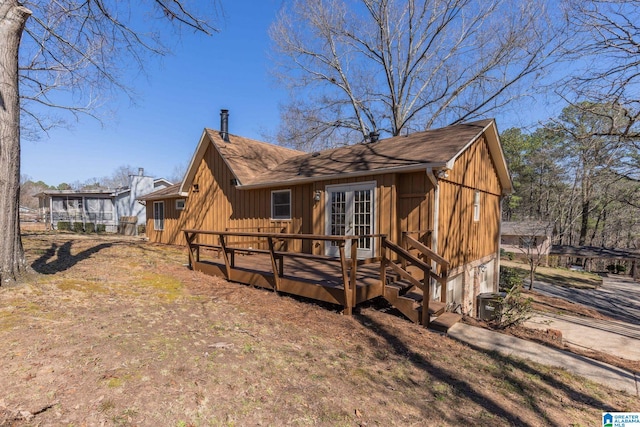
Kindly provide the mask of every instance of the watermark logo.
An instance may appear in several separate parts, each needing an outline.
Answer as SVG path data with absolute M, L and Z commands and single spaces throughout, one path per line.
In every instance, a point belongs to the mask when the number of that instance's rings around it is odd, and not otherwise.
M 602 427 L 640 427 L 640 413 L 624 412 L 606 412 L 602 414 Z

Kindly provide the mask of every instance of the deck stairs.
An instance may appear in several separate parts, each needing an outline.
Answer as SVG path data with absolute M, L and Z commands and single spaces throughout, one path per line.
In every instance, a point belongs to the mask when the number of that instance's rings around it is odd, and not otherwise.
M 424 324 L 423 318 L 424 296 L 422 290 L 393 270 L 387 269 L 384 298 L 394 307 L 410 320 L 419 324 Z M 428 305 L 429 307 L 429 328 L 446 333 L 450 327 L 461 320 L 462 316 L 456 313 L 446 312 L 446 304 L 442 302 L 434 300 L 430 300 Z M 407 266 L 406 271 L 414 278 L 419 281 L 423 280 L 424 273 L 421 269 L 414 266 Z

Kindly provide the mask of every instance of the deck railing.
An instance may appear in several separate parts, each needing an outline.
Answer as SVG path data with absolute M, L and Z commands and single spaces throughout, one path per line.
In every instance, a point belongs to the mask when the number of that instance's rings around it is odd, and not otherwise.
M 356 280 L 357 268 L 359 264 L 377 261 L 379 257 L 357 260 L 358 240 L 365 238 L 373 238 L 377 240 L 384 240 L 385 235 L 377 234 L 373 235 L 341 236 L 302 234 L 256 232 L 248 231 L 212 231 L 188 229 L 183 231 L 189 250 L 189 266 L 193 267 L 195 263 L 200 262 L 200 248 L 206 248 L 216 250 L 222 255 L 225 267 L 226 279 L 230 278 L 235 267 L 235 257 L 237 253 L 258 253 L 269 254 L 271 261 L 271 272 L 273 276 L 273 287 L 276 292 L 281 291 L 280 280 L 284 275 L 284 259 L 288 257 L 295 258 L 304 258 L 317 261 L 338 262 L 340 266 L 342 283 L 344 287 L 344 314 L 351 314 L 357 300 L 356 295 Z M 314 241 L 330 242 L 338 247 L 339 257 L 332 257 L 316 254 L 295 252 L 283 250 L 284 242 L 291 240 L 310 241 L 312 248 Z M 217 236 L 218 244 L 201 243 L 196 240 L 201 236 Z M 267 242 L 265 246 L 259 244 L 257 248 L 246 246 L 250 244 L 255 245 L 256 242 L 261 243 Z M 346 253 L 347 242 L 350 242 L 350 255 Z M 232 241 L 234 237 L 239 241 Z
M 422 323 L 425 327 L 429 326 L 430 317 L 429 315 L 430 287 L 431 278 L 441 284 L 441 301 L 446 303 L 446 285 L 449 262 L 417 240 L 410 236 L 411 232 L 402 232 L 402 243 L 404 247 L 382 238 L 381 243 L 382 248 L 380 273 L 383 291 L 387 281 L 386 274 L 388 268 L 410 283 L 421 290 L 423 294 L 422 309 Z M 409 272 L 409 266 L 414 266 L 423 272 L 421 281 Z M 432 261 L 437 267 L 438 271 L 434 272 L 431 265 Z M 412 249 L 418 250 L 418 255 L 411 252 Z M 386 255 L 389 249 L 390 254 Z
M 416 239 L 410 236 L 411 232 L 402 232 L 402 242 L 406 250 L 416 249 L 419 253 L 417 257 L 428 263 L 434 263 L 436 272 L 432 267 L 429 272 L 429 276 L 438 282 L 441 286 L 445 287 L 448 277 L 448 273 L 451 263 Z M 442 302 L 447 302 L 443 299 L 446 298 L 445 293 L 441 291 L 441 296 Z

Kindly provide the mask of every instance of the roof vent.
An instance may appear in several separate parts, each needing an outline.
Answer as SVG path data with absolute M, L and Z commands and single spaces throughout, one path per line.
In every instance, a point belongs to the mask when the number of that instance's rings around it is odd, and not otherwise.
M 229 133 L 228 124 L 229 110 L 225 109 L 221 109 L 220 115 L 221 119 L 220 130 L 220 135 L 222 139 L 226 142 L 229 142 Z
M 378 141 L 379 139 L 379 132 L 375 131 L 373 131 L 369 133 L 369 141 L 370 143 L 374 143 Z

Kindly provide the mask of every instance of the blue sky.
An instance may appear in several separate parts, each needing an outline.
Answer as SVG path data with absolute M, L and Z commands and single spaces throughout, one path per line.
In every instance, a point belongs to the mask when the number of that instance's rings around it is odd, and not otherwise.
M 21 173 L 36 181 L 41 180 L 53 186 L 61 183 L 84 182 L 95 177 L 109 176 L 120 165 L 146 168 L 144 172 L 159 177 L 172 176 L 176 167 L 188 163 L 204 128 L 219 128 L 220 108 L 230 109 L 230 132 L 259 140 L 264 131 L 274 131 L 279 117 L 277 107 L 286 94 L 276 87 L 270 74 L 268 29 L 279 9 L 282 0 L 237 0 L 223 2 L 225 18 L 221 25 L 222 32 L 210 36 L 183 34 L 182 39 L 173 49 L 173 55 L 149 63 L 146 77 L 137 78 L 134 83 L 136 91 L 140 96 L 136 106 L 131 106 L 127 98 L 110 105 L 117 115 L 101 124 L 89 117 L 83 117 L 69 129 L 61 128 L 53 130 L 36 141 L 26 140 L 22 142 Z
M 219 112 L 222 107 L 230 110 L 230 133 L 261 140 L 264 133 L 273 133 L 279 124 L 278 104 L 287 98 L 284 90 L 277 88 L 270 73 L 268 28 L 282 4 L 282 0 L 235 0 L 222 2 L 225 14 L 220 33 L 209 36 L 184 34 L 182 40 L 174 47 L 172 55 L 150 63 L 147 71 L 148 77 L 137 78 L 134 82 L 139 98 L 136 106 L 131 106 L 127 98 L 109 106 L 117 112 L 114 118 L 105 120 L 103 125 L 88 117 L 83 117 L 69 129 L 55 129 L 37 141 L 24 140 L 22 144 L 22 174 L 35 181 L 41 180 L 50 185 L 79 182 L 111 175 L 119 166 L 130 165 L 134 168 L 143 167 L 146 174 L 158 177 L 170 177 L 176 169 L 187 164 L 205 127 L 219 128 Z M 546 119 L 543 105 L 534 118 L 529 108 L 525 122 L 515 110 L 496 116 L 500 131 L 512 126 L 524 126 L 536 119 Z

